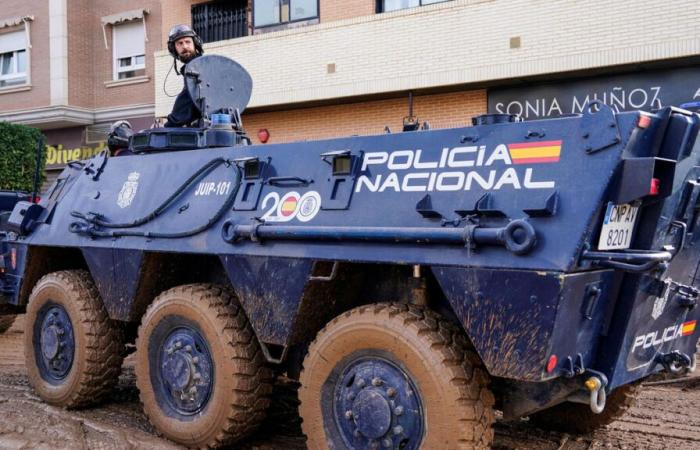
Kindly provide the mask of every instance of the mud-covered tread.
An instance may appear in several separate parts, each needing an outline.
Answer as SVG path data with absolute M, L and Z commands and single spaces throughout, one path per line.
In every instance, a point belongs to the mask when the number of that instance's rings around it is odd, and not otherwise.
M 494 398 L 489 387 L 489 377 L 478 356 L 459 328 L 436 313 L 428 309 L 414 305 L 401 303 L 379 303 L 362 306 L 347 311 L 330 321 L 318 334 L 309 349 L 309 356 L 318 353 L 320 342 L 342 323 L 346 324 L 354 321 L 359 317 L 370 314 L 374 316 L 376 323 L 385 323 L 389 321 L 400 321 L 401 327 L 414 333 L 434 354 L 438 355 L 440 363 L 431 368 L 436 373 L 440 372 L 454 394 L 451 410 L 439 412 L 442 417 L 454 417 L 456 423 L 460 424 L 450 432 L 454 437 L 453 448 L 476 449 L 489 449 L 493 440 Z M 311 423 L 308 419 L 319 406 L 310 403 L 311 397 L 303 389 L 316 374 L 310 371 L 306 359 L 300 378 L 302 386 L 300 390 L 302 428 L 307 437 L 323 432 L 323 425 Z
M 217 323 L 218 332 L 230 371 L 236 381 L 229 389 L 230 395 L 225 414 L 225 420 L 216 434 L 204 442 L 190 442 L 184 444 L 207 448 L 214 448 L 231 444 L 250 434 L 263 421 L 272 389 L 272 371 L 266 366 L 264 357 L 250 325 L 232 290 L 209 284 L 192 284 L 173 288 L 160 294 L 149 307 L 139 328 L 137 344 L 137 353 L 144 348 L 143 338 L 148 319 L 173 298 L 188 299 L 193 304 L 207 305 L 203 310 L 207 320 Z M 140 391 L 140 400 L 152 425 L 166 436 L 173 438 L 149 412 L 158 407 L 151 390 L 144 385 L 148 380 L 142 357 L 138 359 L 136 369 L 138 386 Z
M 109 318 L 89 273 L 85 270 L 69 270 L 51 273 L 41 278 L 34 288 L 30 297 L 29 304 L 36 298 L 42 287 L 50 283 L 55 283 L 63 287 L 67 292 L 71 302 L 75 303 L 78 317 L 70 316 L 76 337 L 80 332 L 86 340 L 82 350 L 76 348 L 76 359 L 79 358 L 83 361 L 74 361 L 74 367 L 84 363 L 80 372 L 68 377 L 77 376 L 78 379 L 67 398 L 57 400 L 43 398 L 53 404 L 67 408 L 80 408 L 96 404 L 103 400 L 117 384 L 122 365 L 124 336 L 122 328 Z M 32 340 L 31 328 L 33 315 L 27 314 L 25 336 L 25 351 L 28 359 L 33 357 L 33 348 L 28 348 Z M 30 382 L 37 389 L 37 383 L 45 383 L 36 370 L 28 370 Z M 77 355 L 84 350 L 82 357 Z M 35 369 L 33 363 L 31 369 Z
M 636 402 L 637 395 L 642 385 L 638 383 L 618 387 L 608 395 L 605 408 L 601 414 L 596 414 L 591 411 L 589 406 L 585 404 L 566 402 L 536 413 L 530 416 L 530 422 L 536 426 L 544 429 L 562 431 L 574 434 L 584 434 L 592 432 L 615 421 L 627 412 Z
M 0 334 L 4 333 L 5 332 L 10 329 L 14 322 L 16 317 L 15 315 L 6 315 L 4 316 L 0 316 Z

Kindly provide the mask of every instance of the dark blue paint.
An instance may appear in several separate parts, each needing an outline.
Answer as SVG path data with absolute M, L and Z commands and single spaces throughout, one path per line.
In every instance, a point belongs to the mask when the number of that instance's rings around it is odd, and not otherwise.
M 335 381 L 333 404 L 333 418 L 343 442 L 349 448 L 371 448 L 372 442 L 380 448 L 403 449 L 409 450 L 419 448 L 424 429 L 422 405 L 419 392 L 409 373 L 391 361 L 380 356 L 363 355 L 344 363 L 341 374 Z
M 606 332 L 614 304 L 612 297 L 615 291 L 615 283 L 619 281 L 612 270 L 606 270 L 567 275 L 564 281 L 557 310 L 557 315 L 552 336 L 552 345 L 549 354 L 556 355 L 558 363 L 550 375 L 543 372 L 543 377 L 570 376 L 568 361 L 572 362 L 575 370 L 579 372 L 592 367 L 594 361 L 599 348 L 600 340 Z
M 82 248 L 82 253 L 87 263 L 93 278 L 109 315 L 112 319 L 125 321 L 137 319 L 133 315 L 133 303 L 141 276 L 144 252 L 135 250 L 128 250 L 116 248 Z
M 669 108 L 650 115 L 649 127 L 638 127 L 640 112 L 615 114 L 603 108 L 601 112 L 537 122 L 488 124 L 471 127 L 258 146 L 242 146 L 166 152 L 93 160 L 90 172 L 69 166 L 43 198 L 31 233 L 6 244 L 20 255 L 40 246 L 81 248 L 112 318 L 132 319 L 142 257 L 150 252 L 218 256 L 259 341 L 285 347 L 306 328 L 298 314 L 316 261 L 430 266 L 443 292 L 491 374 L 509 379 L 539 381 L 566 374 L 565 360 L 570 359 L 582 368 L 604 372 L 613 386 L 630 382 L 659 369 L 656 358 L 673 350 L 689 352 L 698 334 L 643 351 L 630 351 L 636 335 L 698 318 L 699 311 L 673 299 L 658 318 L 649 318 L 657 297 L 644 290 L 653 280 L 695 284 L 699 264 L 697 218 L 700 148 L 696 142 L 700 117 Z M 656 265 L 667 273 L 630 274 L 617 267 L 604 268 L 596 248 L 607 202 L 620 199 L 640 201 L 641 211 L 631 249 L 657 252 L 671 245 L 676 259 Z M 172 401 L 172 387 L 178 390 L 189 377 L 183 356 L 162 356 L 172 332 L 187 327 L 193 340 L 198 328 L 180 317 L 159 331 L 149 348 L 152 364 L 166 362 L 167 372 L 154 371 L 164 407 L 177 417 L 207 406 L 205 400 Z M 560 161 L 510 164 L 509 159 L 485 163 L 497 149 L 510 155 L 508 145 L 561 141 Z M 418 178 L 406 183 L 406 175 L 433 176 L 500 178 L 506 171 L 520 181 L 486 189 L 475 183 L 443 190 L 410 189 Z M 286 195 L 301 196 L 314 192 L 323 200 L 316 214 L 304 220 L 274 200 Z M 19 303 L 18 282 L 35 269 L 22 258 L 1 277 L 5 302 Z M 369 436 L 380 432 L 386 415 L 379 396 L 364 394 L 379 416 L 362 427 Z M 352 155 L 351 173 L 336 173 L 328 155 Z M 532 245 L 522 252 L 518 248 L 527 230 L 506 230 L 519 222 L 532 227 Z M 385 163 L 370 164 L 363 158 L 372 153 L 381 161 L 383 152 L 392 152 L 392 169 Z M 554 352 L 562 362 L 552 374 L 545 373 L 546 360 Z M 367 185 L 394 176 L 399 181 L 375 192 Z M 652 177 L 661 180 L 659 196 L 646 195 Z M 442 149 L 462 150 L 450 164 Z M 17 230 L 23 226 L 21 208 L 15 208 Z M 528 173 L 532 182 L 549 184 L 525 190 Z M 484 147 L 483 165 L 470 157 Z M 258 159 L 261 170 L 253 171 L 245 165 Z M 172 237 L 200 227 L 201 231 L 178 239 Z M 416 158 L 420 150 L 420 164 L 408 165 L 407 157 Z M 132 235 L 108 235 L 108 229 Z M 598 288 L 595 300 L 586 293 Z M 246 239 L 236 239 L 235 229 Z
M 157 403 L 166 414 L 180 420 L 195 420 L 197 414 L 205 410 L 213 392 L 215 364 L 207 341 L 196 323 L 180 316 L 167 316 L 160 321 L 153 330 L 148 346 L 150 376 Z
M 611 389 L 644 377 L 663 368 L 657 359 L 675 349 L 687 355 L 695 354 L 699 328 L 697 327 L 692 335 L 650 345 L 646 348 L 634 348 L 636 338 L 655 333 L 658 338 L 668 327 L 695 320 L 700 321 L 700 308 L 683 307 L 675 296 L 670 296 L 658 319 L 653 316 L 655 302 L 661 302 L 658 297 L 645 291 L 651 279 L 646 275 L 627 275 L 622 282 L 618 299 L 608 333 L 603 340 L 597 358 L 596 367 L 608 376 Z M 699 149 L 697 142 L 691 157 L 685 157 L 676 165 L 671 197 L 666 201 L 650 205 L 649 210 L 658 218 L 659 224 L 642 221 L 637 231 L 637 245 L 658 248 L 667 245 L 679 246 L 682 240 L 678 235 L 680 228 L 670 226 L 673 220 L 681 221 L 689 232 L 684 246 L 675 256 L 664 276 L 676 282 L 698 287 L 698 281 L 694 278 L 700 265 L 700 235 L 697 231 L 699 217 L 697 213 L 699 205 L 694 185 L 700 181 L 700 168 L 698 164 Z
M 462 324 L 489 372 L 496 376 L 524 380 L 540 380 L 543 376 L 543 370 L 552 345 L 552 335 L 566 278 L 557 272 L 512 271 L 505 270 L 471 269 L 451 267 L 432 267 L 433 272 L 456 315 Z
M 72 368 L 75 350 L 75 342 L 73 326 L 69 316 L 63 306 L 50 302 L 41 309 L 34 324 L 33 330 L 34 344 L 34 352 L 40 377 L 51 384 L 58 385 L 62 383 Z
M 198 332 L 188 327 L 183 327 L 173 330 L 162 345 L 159 357 L 160 363 L 160 374 L 165 388 L 171 393 L 167 398 L 175 409 L 181 414 L 193 414 L 199 412 L 208 400 L 212 391 L 213 367 L 213 362 L 206 342 Z
M 292 332 L 299 309 L 300 300 L 313 266 L 313 261 L 306 259 L 269 258 L 265 257 L 243 257 L 232 255 L 221 256 L 222 263 L 233 285 L 241 303 L 258 337 L 262 342 L 280 345 L 287 345 Z

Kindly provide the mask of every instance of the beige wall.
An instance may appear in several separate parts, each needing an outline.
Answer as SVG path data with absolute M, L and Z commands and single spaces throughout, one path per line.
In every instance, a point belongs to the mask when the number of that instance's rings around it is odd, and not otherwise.
M 541 75 L 700 55 L 700 3 L 696 0 L 679 0 L 672 2 L 655 2 L 590 0 L 586 1 L 478 0 L 455 0 L 420 8 L 336 21 L 209 44 L 206 51 L 232 57 L 249 70 L 255 82 L 251 106 L 286 105 L 303 102 L 436 87 L 460 86 Z M 156 57 L 156 85 L 162 84 L 171 59 L 160 52 Z M 171 109 L 172 100 L 158 91 L 156 95 L 156 115 L 162 115 Z M 170 77 L 168 88 L 170 92 L 176 91 L 183 81 Z M 520 37 L 520 48 L 510 48 L 510 39 Z M 328 73 L 327 64 L 335 64 L 335 73 Z
M 50 87 L 49 82 L 49 21 L 48 0 L 2 0 L 0 11 L 0 20 L 29 15 L 34 16 L 34 21 L 30 23 L 32 48 L 30 56 L 31 90 L 12 93 L 3 93 L 0 89 L 0 110 L 7 110 L 22 109 L 45 106 L 49 104 Z

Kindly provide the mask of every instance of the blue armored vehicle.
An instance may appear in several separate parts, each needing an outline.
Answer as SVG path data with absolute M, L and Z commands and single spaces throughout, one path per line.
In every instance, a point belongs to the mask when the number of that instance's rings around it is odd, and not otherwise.
M 37 205 L 22 201 L 13 211 L 3 244 L 2 301 L 11 312 L 26 310 L 25 351 L 30 383 L 45 402 L 70 408 L 86 406 L 102 398 L 117 380 L 126 343 L 135 340 L 137 383 L 145 412 L 156 428 L 170 439 L 191 447 L 217 447 L 240 439 L 252 431 L 266 412 L 274 375 L 283 374 L 300 382 L 300 413 L 309 448 L 406 449 L 489 448 L 495 408 L 507 418 L 528 417 L 545 426 L 585 432 L 612 421 L 630 405 L 641 379 L 661 371 L 680 374 L 693 369 L 698 326 L 700 144 L 696 144 L 700 116 L 678 108 L 616 114 L 602 104 L 592 103 L 582 115 L 522 123 L 508 116 L 481 116 L 469 127 L 282 144 L 250 145 L 239 116 L 250 96 L 251 79 L 240 66 L 219 56 L 202 56 L 186 66 L 185 81 L 204 118 L 199 128 L 145 130 L 131 136 L 131 156 L 111 158 L 105 153 L 67 167 Z

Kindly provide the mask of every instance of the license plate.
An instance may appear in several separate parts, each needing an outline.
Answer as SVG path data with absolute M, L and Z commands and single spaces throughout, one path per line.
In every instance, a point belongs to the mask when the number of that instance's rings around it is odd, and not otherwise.
M 609 203 L 605 214 L 598 245 L 598 250 L 627 249 L 630 245 L 639 208 L 637 205 L 629 204 L 621 204 L 617 205 Z

